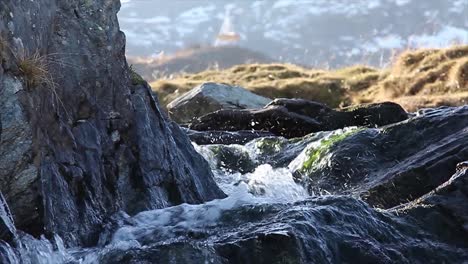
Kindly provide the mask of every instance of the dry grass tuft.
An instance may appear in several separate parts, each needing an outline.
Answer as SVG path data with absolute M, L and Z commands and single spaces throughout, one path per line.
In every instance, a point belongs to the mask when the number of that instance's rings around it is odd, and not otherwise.
M 49 63 L 46 56 L 41 56 L 38 52 L 34 52 L 31 56 L 23 55 L 18 58 L 18 67 L 22 75 L 25 79 L 27 86 L 31 88 L 39 85 L 44 84 L 50 87 L 54 87 L 56 86 L 52 76 L 49 70 Z
M 56 60 L 55 55 L 62 55 L 57 53 L 53 54 L 41 55 L 39 51 L 36 51 L 29 55 L 25 52 L 20 52 L 16 57 L 18 68 L 24 80 L 25 85 L 30 89 L 38 87 L 43 87 L 50 91 L 55 100 L 55 104 L 62 108 L 69 122 L 71 122 L 72 119 L 57 91 L 57 83 L 54 81 L 54 77 L 51 71 L 51 65 L 56 64 L 62 67 L 68 66 L 69 67 L 77 67 L 64 61 Z

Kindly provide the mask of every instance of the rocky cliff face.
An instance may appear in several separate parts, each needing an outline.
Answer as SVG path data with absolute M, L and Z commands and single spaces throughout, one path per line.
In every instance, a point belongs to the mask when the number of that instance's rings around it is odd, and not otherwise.
M 94 244 L 106 218 L 120 210 L 133 214 L 147 209 L 160 208 L 182 203 L 197 203 L 225 196 L 213 181 L 211 172 L 204 159 L 196 153 L 185 135 L 178 126 L 170 122 L 161 110 L 145 82 L 131 74 L 124 57 L 125 35 L 120 31 L 116 16 L 120 7 L 119 0 L 77 0 L 67 1 L 45 0 L 34 1 L 2 0 L 0 4 L 0 111 L 1 136 L 0 149 L 0 188 L 9 204 L 18 229 L 34 234 L 59 234 L 67 244 Z

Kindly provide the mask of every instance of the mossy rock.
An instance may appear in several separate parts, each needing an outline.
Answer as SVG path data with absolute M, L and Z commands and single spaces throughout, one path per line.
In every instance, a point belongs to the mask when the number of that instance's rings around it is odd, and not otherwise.
M 133 85 L 142 85 L 146 84 L 146 82 L 141 75 L 140 75 L 133 69 L 133 65 L 130 65 L 129 69 L 130 73 L 130 78 Z
M 359 129 L 354 129 L 344 132 L 332 135 L 320 141 L 320 145 L 315 148 L 309 148 L 306 152 L 307 159 L 303 163 L 301 168 L 296 172 L 302 174 L 307 174 L 314 169 L 314 168 L 321 160 L 326 154 L 330 152 L 331 148 L 336 144 L 364 129 L 361 128 L 357 128 Z
M 229 172 L 239 172 L 243 174 L 253 172 L 257 166 L 255 162 L 253 161 L 248 153 L 242 149 L 231 146 L 219 145 L 214 145 L 210 147 L 210 148 L 217 162 L 216 167 L 225 170 Z
M 255 146 L 260 155 L 272 155 L 280 152 L 287 143 L 287 141 L 286 140 L 282 140 L 282 138 L 276 137 L 272 137 L 270 138 L 262 138 L 255 142 Z

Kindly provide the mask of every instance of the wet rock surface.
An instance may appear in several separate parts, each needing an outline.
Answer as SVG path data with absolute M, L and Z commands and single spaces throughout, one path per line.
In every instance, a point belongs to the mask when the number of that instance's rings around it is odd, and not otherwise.
M 349 197 L 330 196 L 310 199 L 292 204 L 245 205 L 221 213 L 216 222 L 202 225 L 205 217 L 201 216 L 189 227 L 176 223 L 183 220 L 184 212 L 181 208 L 176 208 L 164 214 L 177 215 L 183 218 L 167 224 L 177 226 L 176 232 L 163 232 L 165 226 L 154 226 L 130 225 L 117 231 L 117 236 L 132 234 L 135 239 L 145 248 L 115 249 L 100 256 L 101 263 L 150 263 L 159 259 L 172 259 L 177 264 L 191 258 L 193 262 L 224 263 L 340 263 L 344 262 L 359 263 L 411 263 L 440 262 L 461 263 L 468 255 L 466 248 L 453 246 L 431 234 L 423 231 L 408 217 L 376 212 L 363 202 Z M 166 240 L 172 238 L 169 244 L 159 245 L 157 241 Z
M 4 197 L 0 191 L 0 263 L 14 263 L 17 261 L 16 254 L 18 253 L 15 249 L 15 247 L 20 246 L 20 241 L 19 243 L 17 231 L 14 222 L 13 217 Z
M 200 145 L 215 144 L 244 144 L 254 139 L 264 137 L 273 136 L 275 135 L 269 132 L 257 131 L 236 131 L 232 132 L 228 131 L 197 131 L 188 129 L 184 129 L 191 141 L 195 143 Z
M 241 87 L 215 83 L 204 83 L 179 97 L 167 105 L 167 107 L 170 118 L 179 123 L 189 123 L 195 119 L 212 112 L 223 109 L 255 109 L 262 108 L 272 100 L 267 98 L 257 95 Z
M 18 228 L 22 229 L 29 232 L 38 233 L 42 222 L 41 213 L 42 204 L 39 184 L 38 170 L 34 163 L 32 131 L 31 125 L 28 121 L 23 111 L 21 101 L 24 97 L 24 88 L 22 83 L 14 77 L 2 74 L 3 68 L 0 67 L 0 124 L 0 188 L 9 202 L 9 205 L 15 216 Z
M 198 203 L 224 196 L 214 182 L 208 165 L 194 150 L 186 135 L 161 112 L 146 83 L 133 80 L 124 56 L 125 37 L 119 30 L 116 14 L 120 6 L 119 1 L 100 0 L 90 1 L 7 1 L 0 2 L 0 57 L 2 63 L 0 69 L 0 122 L 2 126 L 0 149 L 0 188 L 9 204 L 18 228 L 32 234 L 58 234 L 70 245 L 91 245 L 96 243 L 103 224 L 110 215 L 120 210 L 133 214 L 145 210 L 165 207 L 182 203 Z
M 449 179 L 454 174 L 457 163 L 468 159 L 468 106 L 454 108 L 443 108 L 428 110 L 418 116 L 403 122 L 378 129 L 371 129 L 357 130 L 342 137 L 327 145 L 322 142 L 321 147 L 312 148 L 306 153 L 307 159 L 295 171 L 295 176 L 302 181 L 311 191 L 316 193 L 325 192 L 335 194 L 358 194 L 371 205 L 383 208 L 389 208 L 415 199 L 429 192 Z
M 0 192 L 0 241 L 3 241 L 7 243 L 15 243 L 16 236 L 17 236 L 16 232 L 16 228 L 14 225 L 13 218 L 11 214 L 11 212 L 2 194 Z
M 407 214 L 413 217 L 419 221 L 419 225 L 445 239 L 454 241 L 456 243 L 468 247 L 468 207 L 466 206 L 468 203 L 468 169 L 467 162 L 459 164 L 458 170 L 449 180 L 430 192 L 419 198 L 406 204 L 397 207 L 391 210 L 398 214 Z
M 205 115 L 194 121 L 189 125 L 190 129 L 202 131 L 211 130 L 238 131 L 246 130 L 263 131 L 267 131 L 279 136 L 283 136 L 288 138 L 304 136 L 313 132 L 335 130 L 341 128 L 352 126 L 381 126 L 398 122 L 408 118 L 407 113 L 398 105 L 390 102 L 366 105 L 342 111 L 336 111 L 320 103 L 315 102 L 302 99 L 276 99 L 261 109 L 239 110 L 221 110 Z

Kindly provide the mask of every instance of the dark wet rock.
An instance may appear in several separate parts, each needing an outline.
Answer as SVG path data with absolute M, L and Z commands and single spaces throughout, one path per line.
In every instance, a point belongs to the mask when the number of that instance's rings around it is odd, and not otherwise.
M 0 188 L 9 204 L 18 228 L 33 234 L 60 235 L 68 245 L 78 244 L 87 245 L 95 244 L 104 223 L 109 216 L 121 210 L 134 214 L 147 209 L 161 208 L 182 203 L 199 203 L 224 196 L 213 180 L 208 164 L 196 153 L 187 137 L 178 126 L 170 122 L 161 110 L 148 85 L 130 71 L 125 60 L 125 37 L 119 30 L 116 14 L 120 7 L 119 1 L 100 0 L 88 1 L 56 1 L 52 0 L 26 1 L 7 0 L 0 2 L 0 58 L 0 121 L 2 125 L 0 149 Z M 46 67 L 46 75 L 39 75 L 36 67 Z
M 128 226 L 121 231 L 129 230 L 141 245 L 133 248 L 125 249 L 115 248 L 100 255 L 100 263 L 150 263 L 159 259 L 169 259 L 172 253 L 174 263 L 182 263 L 191 257 L 193 263 L 375 263 L 462 263 L 468 256 L 467 248 L 461 245 L 453 245 L 451 241 L 441 240 L 429 232 L 422 231 L 411 217 L 376 211 L 363 202 L 349 197 L 339 196 L 325 196 L 291 204 L 267 204 L 247 205 L 221 211 L 218 219 L 214 222 L 210 222 L 206 212 L 210 211 L 209 205 L 189 214 L 194 220 L 188 225 L 177 225 L 184 220 L 184 211 L 177 207 L 160 213 L 170 219 L 165 226 L 177 226 L 170 231 L 163 226 L 151 225 Z M 172 241 L 161 246 L 160 241 Z M 156 211 L 154 216 L 146 215 L 155 218 L 159 215 Z
M 264 109 L 254 110 L 220 110 L 201 117 L 201 118 L 193 122 L 189 127 L 194 130 L 203 131 L 215 130 L 236 131 L 250 130 L 261 131 L 267 131 L 276 135 L 280 135 L 288 137 L 296 137 L 320 130 L 320 124 L 315 120 L 311 118 L 288 112 L 285 107 L 269 107 Z
M 214 169 L 219 169 L 223 170 L 228 173 L 239 172 L 242 174 L 249 173 L 254 171 L 258 165 L 242 147 L 235 145 L 228 146 L 224 145 L 211 145 L 207 148 L 213 153 L 214 165 Z
M 14 244 L 17 235 L 16 232 L 16 228 L 14 224 L 13 218 L 6 202 L 6 201 L 1 193 L 0 194 L 0 241 L 1 241 Z
M 420 221 L 419 225 L 425 229 L 447 240 L 451 240 L 468 248 L 468 169 L 467 162 L 459 164 L 457 172 L 446 182 L 442 184 L 434 190 L 415 200 L 400 206 L 393 209 L 393 211 L 399 214 L 407 214 Z
M 338 111 L 332 109 L 323 104 L 317 102 L 300 99 L 276 99 L 266 106 L 283 106 L 290 112 L 297 113 L 301 115 L 312 117 L 318 120 L 326 129 L 322 130 L 333 130 L 345 127 L 354 126 L 381 126 L 399 122 L 408 118 L 408 115 L 404 109 L 399 105 L 395 103 L 389 102 L 359 105 L 342 109 Z
M 276 99 L 262 109 L 232 110 L 220 110 L 203 116 L 191 123 L 190 128 L 198 131 L 215 130 L 235 131 L 244 130 L 268 131 L 278 136 L 283 136 L 289 138 L 303 136 L 313 132 L 335 130 L 341 128 L 352 126 L 381 126 L 398 122 L 408 118 L 407 113 L 397 104 L 389 102 L 359 106 L 352 109 L 346 109 L 342 111 L 336 111 L 320 103 L 315 102 L 302 99 Z
M 388 208 L 411 201 L 431 191 L 449 179 L 454 174 L 457 163 L 468 160 L 468 106 L 454 108 L 441 108 L 428 111 L 407 121 L 377 129 L 362 129 L 328 138 L 322 142 L 318 146 L 307 151 L 305 160 L 301 165 L 295 168 L 295 176 L 307 186 L 311 193 L 354 194 L 358 195 L 373 206 Z
M 190 123 L 195 119 L 212 112 L 223 109 L 257 109 L 262 108 L 272 100 L 255 94 L 242 87 L 208 82 L 200 85 L 172 101 L 167 106 L 170 118 L 179 123 Z
M 11 213 L 6 201 L 1 192 L 0 193 L 0 263 L 18 263 L 16 255 L 18 254 L 16 247 L 19 245 L 18 240 L 18 236 Z
M 0 140 L 0 188 L 9 202 L 10 208 L 14 213 L 18 227 L 28 232 L 37 233 L 41 232 L 36 228 L 40 228 L 42 220 L 41 215 L 42 202 L 39 188 L 38 169 L 33 163 L 34 156 L 33 151 L 32 128 L 23 111 L 21 103 L 25 89 L 20 81 L 12 76 L 2 74 L 3 70 L 0 66 Z
M 187 243 L 179 242 L 181 243 L 173 243 L 161 245 L 157 245 L 144 249 L 145 250 L 132 249 L 125 251 L 111 251 L 100 259 L 100 263 L 107 264 L 115 263 L 130 264 L 142 264 L 165 263 L 225 263 L 225 260 L 216 254 L 214 250 L 209 248 L 205 248 Z
M 195 143 L 200 145 L 215 144 L 227 144 L 225 145 L 234 144 L 244 144 L 254 139 L 264 137 L 273 136 L 273 134 L 269 132 L 257 131 L 237 131 L 233 132 L 225 131 L 197 131 L 188 129 L 184 129 L 191 141 L 195 142 Z

